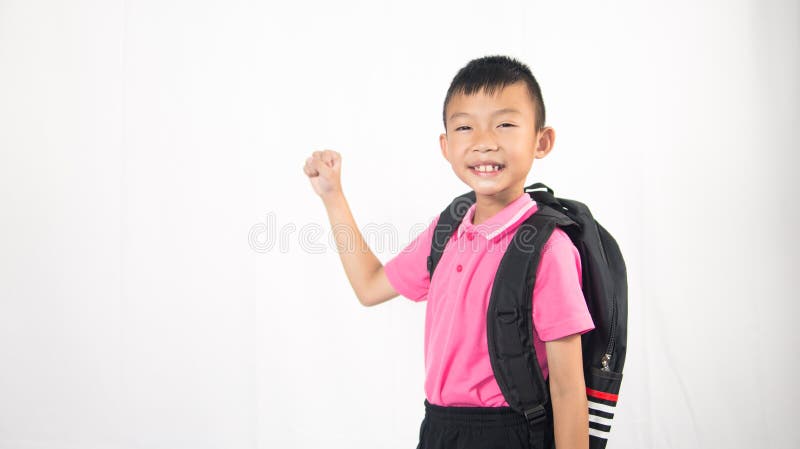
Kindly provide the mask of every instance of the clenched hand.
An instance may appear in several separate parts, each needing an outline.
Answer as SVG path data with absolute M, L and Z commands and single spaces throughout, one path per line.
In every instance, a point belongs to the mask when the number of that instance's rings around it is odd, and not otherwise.
M 310 157 L 305 160 L 304 171 L 309 178 L 312 186 L 314 190 L 320 197 L 324 197 L 330 194 L 341 192 L 341 182 L 340 178 L 341 166 L 341 156 L 338 152 L 328 149 L 321 151 L 314 151 Z

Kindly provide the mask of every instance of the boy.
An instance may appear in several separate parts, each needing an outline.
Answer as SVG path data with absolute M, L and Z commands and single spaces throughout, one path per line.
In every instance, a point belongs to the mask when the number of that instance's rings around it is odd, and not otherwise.
M 486 333 L 486 314 L 492 283 L 499 263 L 518 226 L 536 210 L 536 204 L 523 189 L 534 159 L 544 158 L 553 147 L 555 131 L 545 125 L 545 112 L 540 87 L 527 66 L 514 59 L 502 56 L 489 56 L 471 61 L 456 74 L 446 95 L 443 110 L 444 133 L 439 136 L 441 152 L 458 178 L 475 191 L 476 199 L 446 247 L 433 278 L 429 279 L 426 262 L 438 217 L 407 247 L 384 265 L 370 252 L 357 228 L 342 191 L 340 180 L 341 156 L 333 150 L 314 151 L 303 168 L 317 194 L 322 198 L 332 226 L 336 231 L 337 247 L 355 247 L 355 251 L 339 251 L 346 274 L 360 302 L 366 306 L 378 305 L 401 294 L 414 301 L 427 300 L 425 343 L 425 417 L 421 425 L 418 449 L 475 448 L 549 448 L 553 442 L 558 449 L 588 448 L 588 411 L 582 363 L 580 335 L 594 328 L 581 289 L 581 265 L 578 251 L 564 232 L 556 228 L 542 251 L 533 293 L 534 344 L 544 378 L 548 380 L 551 401 L 546 430 L 532 432 L 524 417 L 509 408 L 494 377 L 489 358 Z

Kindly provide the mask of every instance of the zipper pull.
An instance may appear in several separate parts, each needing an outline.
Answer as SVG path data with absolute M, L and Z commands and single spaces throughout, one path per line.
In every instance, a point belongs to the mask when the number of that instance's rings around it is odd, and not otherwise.
M 605 353 L 601 360 L 601 370 L 604 371 L 610 371 L 609 364 L 611 358 L 611 354 L 609 353 Z

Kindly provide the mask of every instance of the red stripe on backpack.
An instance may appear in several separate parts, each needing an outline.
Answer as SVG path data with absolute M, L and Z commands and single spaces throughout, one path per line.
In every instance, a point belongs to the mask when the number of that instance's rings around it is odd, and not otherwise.
M 604 392 L 591 389 L 587 387 L 586 390 L 588 396 L 594 397 L 600 399 L 612 401 L 616 402 L 618 399 L 618 395 Z

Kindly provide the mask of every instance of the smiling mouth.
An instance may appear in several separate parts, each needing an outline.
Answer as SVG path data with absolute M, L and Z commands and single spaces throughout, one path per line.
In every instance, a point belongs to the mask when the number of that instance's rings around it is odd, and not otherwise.
M 503 171 L 506 165 L 498 164 L 500 165 L 488 165 L 470 166 L 470 171 L 474 174 L 485 177 L 489 176 L 493 176 L 497 175 Z

